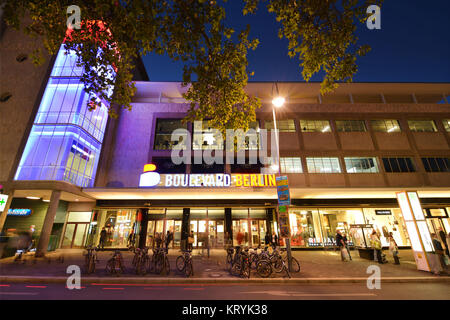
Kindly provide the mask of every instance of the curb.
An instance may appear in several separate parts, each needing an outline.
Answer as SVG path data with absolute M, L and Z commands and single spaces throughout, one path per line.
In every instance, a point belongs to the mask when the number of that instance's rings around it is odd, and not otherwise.
M 284 279 L 280 278 L 268 279 L 263 279 L 259 278 L 255 279 L 222 279 L 200 278 L 160 278 L 124 277 L 105 277 L 101 278 L 97 277 L 85 277 L 81 279 L 81 283 L 86 284 L 110 284 L 151 285 L 190 284 L 208 285 L 209 284 L 285 284 L 326 283 L 366 283 L 368 278 L 298 278 Z M 21 283 L 25 282 L 34 283 L 66 283 L 68 277 L 41 277 L 19 276 L 0 276 L 0 283 Z M 389 277 L 381 278 L 381 283 L 445 283 L 450 282 L 450 277 L 446 276 L 437 276 L 433 277 Z

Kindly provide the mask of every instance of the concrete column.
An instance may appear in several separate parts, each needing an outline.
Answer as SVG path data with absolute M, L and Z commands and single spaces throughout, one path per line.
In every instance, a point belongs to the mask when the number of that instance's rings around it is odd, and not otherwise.
M 12 202 L 14 191 L 10 191 L 6 193 L 8 195 L 8 199 L 7 201 L 3 212 L 0 212 L 0 231 L 2 231 L 4 225 L 6 220 L 8 211 Z
M 51 195 L 50 202 L 44 221 L 37 248 L 36 252 L 36 256 L 43 256 L 47 253 L 47 249 L 51 232 L 59 203 L 60 197 L 62 192 L 58 190 L 53 190 Z
M 181 244 L 180 242 L 181 249 L 186 249 L 187 244 L 187 240 L 189 236 L 190 232 L 189 227 L 190 229 L 190 208 L 183 208 L 182 224 L 181 237 Z

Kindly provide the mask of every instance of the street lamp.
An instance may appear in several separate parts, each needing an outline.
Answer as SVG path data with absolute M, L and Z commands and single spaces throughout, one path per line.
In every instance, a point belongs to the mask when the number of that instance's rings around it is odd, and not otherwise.
M 285 102 L 285 98 L 279 95 L 279 93 L 277 83 L 275 83 L 277 94 L 277 95 L 272 101 L 274 108 L 272 108 L 273 112 L 273 118 L 275 134 L 275 138 L 277 149 L 277 157 L 278 161 L 277 165 L 273 164 L 272 167 L 274 170 L 277 166 L 278 172 L 278 176 L 281 176 L 281 165 L 280 158 L 279 143 L 279 139 L 277 129 L 276 118 L 276 114 L 275 109 L 283 106 Z M 291 264 L 292 266 L 292 264 L 290 240 L 290 236 L 286 242 L 287 255 L 288 259 L 288 265 L 289 273 L 292 269 Z M 273 88 L 272 86 L 272 90 L 273 92 Z

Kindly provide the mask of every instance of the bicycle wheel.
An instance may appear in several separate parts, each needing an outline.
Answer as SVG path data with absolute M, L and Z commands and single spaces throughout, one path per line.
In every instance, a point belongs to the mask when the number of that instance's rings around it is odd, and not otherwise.
M 184 256 L 178 256 L 176 260 L 176 267 L 179 272 L 182 272 L 185 267 L 185 261 Z
M 281 273 L 283 270 L 283 261 L 281 257 L 279 256 L 275 258 L 274 259 L 272 262 L 273 267 L 276 273 Z
M 185 262 L 184 272 L 185 270 L 185 276 L 187 277 L 191 277 L 189 276 L 193 275 L 193 267 L 192 262 L 190 259 L 186 264 Z
M 243 260 L 242 265 L 242 271 L 241 275 L 245 278 L 250 278 L 251 269 L 250 267 L 250 263 L 248 262 L 244 262 Z
M 106 272 L 111 274 L 115 273 L 114 263 L 113 259 L 109 259 L 107 263 L 105 269 Z
M 266 260 L 260 260 L 257 265 L 256 270 L 259 276 L 265 278 L 269 277 L 272 273 L 272 267 L 270 263 Z
M 300 265 L 296 258 L 292 257 L 291 262 L 291 272 L 295 272 L 296 273 L 300 272 Z
M 160 274 L 161 274 L 162 271 L 164 266 L 164 260 L 163 256 L 159 255 L 156 257 L 155 266 L 155 273 Z
M 165 264 L 164 262 L 165 275 L 169 275 L 170 273 L 170 266 L 168 256 L 165 256 Z

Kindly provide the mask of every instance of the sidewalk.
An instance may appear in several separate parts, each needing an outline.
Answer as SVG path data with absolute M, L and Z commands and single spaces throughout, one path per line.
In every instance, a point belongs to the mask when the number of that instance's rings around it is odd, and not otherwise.
M 292 279 L 287 278 L 284 273 L 274 274 L 269 278 L 260 278 L 254 270 L 249 280 L 230 275 L 225 266 L 226 254 L 224 249 L 211 249 L 210 258 L 199 255 L 201 250 L 193 250 L 194 277 L 186 278 L 177 272 L 175 264 L 176 257 L 181 253 L 176 249 L 169 250 L 169 259 L 171 270 L 169 276 L 150 274 L 143 276 L 136 275 L 131 264 L 133 253 L 122 251 L 126 268 L 125 273 L 119 276 L 114 276 L 105 272 L 106 261 L 112 256 L 112 251 L 101 251 L 98 255 L 100 262 L 97 266 L 95 274 L 84 274 L 84 264 L 83 249 L 61 250 L 47 254 L 51 261 L 40 258 L 34 264 L 32 256 L 23 264 L 14 262 L 12 257 L 0 260 L 0 282 L 59 282 L 64 283 L 69 275 L 66 271 L 69 265 L 77 265 L 81 267 L 83 282 L 158 283 L 201 283 L 234 282 L 271 283 L 278 282 L 295 283 L 366 282 L 370 274 L 367 274 L 367 268 L 371 265 L 379 266 L 381 270 L 381 282 L 450 282 L 450 276 L 438 276 L 431 273 L 417 270 L 411 250 L 400 250 L 401 265 L 394 265 L 391 257 L 386 253 L 389 263 L 381 265 L 375 262 L 359 258 L 357 251 L 351 251 L 353 260 L 349 262 L 341 262 L 339 251 L 293 251 L 293 256 L 300 262 L 301 268 L 300 273 L 292 273 Z M 65 256 L 62 264 L 57 259 L 61 255 Z

